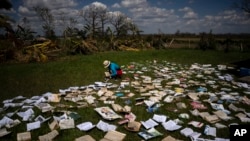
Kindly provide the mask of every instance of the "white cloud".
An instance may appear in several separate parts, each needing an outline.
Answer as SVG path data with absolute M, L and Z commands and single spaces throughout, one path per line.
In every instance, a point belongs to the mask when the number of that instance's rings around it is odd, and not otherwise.
M 113 8 L 121 8 L 120 4 L 116 3 L 111 6 Z
M 193 11 L 190 7 L 185 7 L 181 9 L 179 9 L 179 11 L 184 12 L 185 12 L 183 16 L 183 18 L 188 19 L 193 19 L 198 18 L 198 14 Z
M 94 2 L 89 5 L 87 5 L 82 8 L 83 10 L 87 10 L 91 9 L 94 10 L 98 10 L 96 11 L 103 9 L 103 10 L 108 8 L 107 7 L 105 4 L 98 2 Z
M 181 9 L 178 10 L 182 12 L 187 12 L 194 11 L 189 7 L 185 7 Z
M 85 1 L 79 0 L 23 0 L 23 4 L 18 7 L 17 11 L 12 10 L 7 12 L 17 13 L 21 19 L 25 17 L 29 20 L 32 27 L 37 30 L 39 27 L 42 32 L 42 24 L 38 17 L 33 9 L 33 7 L 37 6 L 49 8 L 55 19 L 56 23 L 55 27 L 58 31 L 63 29 L 63 27 L 69 25 L 69 18 L 72 18 L 78 20 L 76 27 L 83 28 L 84 21 L 82 17 L 79 18 L 79 14 L 80 10 L 92 6 L 98 8 L 108 9 L 109 8 L 115 8 L 119 9 L 122 14 L 126 14 L 141 30 L 146 31 L 143 33 L 156 33 L 160 28 L 162 32 L 167 33 L 175 33 L 178 29 L 182 32 L 200 32 L 206 29 L 215 29 L 215 31 L 232 30 L 230 29 L 234 28 L 235 32 L 240 26 L 245 27 L 250 25 L 250 19 L 245 17 L 247 15 L 241 15 L 234 10 L 230 10 L 222 11 L 216 14 L 202 16 L 197 13 L 194 8 L 192 3 L 197 2 L 194 0 L 188 0 L 187 3 L 188 5 L 184 7 L 179 9 L 163 8 L 162 6 L 163 4 L 168 5 L 172 4 L 173 6 L 173 1 L 168 0 L 163 2 L 159 0 L 152 5 L 146 0 L 121 0 L 120 3 L 114 3 L 110 5 L 106 5 L 102 3 L 97 1 L 92 3 L 88 5 L 82 5 Z M 114 13 L 118 14 L 119 12 L 109 11 L 114 14 Z M 66 19 L 63 22 L 62 18 Z M 79 8 L 80 5 L 83 7 Z M 3 10 L 0 11 L 2 14 Z M 249 30 L 244 30 L 249 32 Z
M 19 6 L 18 11 L 20 14 L 29 14 L 30 12 L 30 11 L 27 7 L 21 6 Z
M 34 7 L 35 6 L 47 7 L 47 8 L 51 9 L 58 8 L 73 7 L 77 5 L 76 1 L 74 0 L 24 0 L 23 2 L 24 6 L 26 6 L 30 8 Z
M 129 7 L 145 7 L 143 6 L 148 5 L 147 0 L 122 0 L 121 3 L 121 5 L 128 8 Z
M 79 13 L 77 9 L 75 9 L 75 6 L 77 6 L 76 0 L 23 0 L 22 6 L 21 4 L 18 8 L 18 10 L 20 19 L 24 18 L 25 17 L 29 20 L 31 27 L 31 29 L 38 32 L 38 34 L 42 34 L 42 23 L 39 17 L 34 10 L 34 7 L 38 6 L 43 8 L 44 7 L 49 9 L 54 18 L 55 25 L 55 29 L 58 35 L 61 35 L 61 32 L 62 26 L 66 27 L 69 23 L 69 18 L 79 19 L 78 17 Z M 64 21 L 61 19 L 64 18 Z
M 198 16 L 195 12 L 191 11 L 186 13 L 185 13 L 183 17 L 184 18 L 190 18 L 188 19 L 198 18 Z
M 0 13 L 7 14 L 15 14 L 16 12 L 12 7 L 10 10 L 2 9 L 0 9 Z
M 99 8 L 106 9 L 108 7 L 106 5 L 100 2 L 94 2 L 90 5 L 92 5 Z

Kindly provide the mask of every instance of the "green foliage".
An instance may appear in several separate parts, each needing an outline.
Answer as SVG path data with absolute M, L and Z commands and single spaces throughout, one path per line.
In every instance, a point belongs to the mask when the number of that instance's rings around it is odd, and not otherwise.
M 19 24 L 18 27 L 15 33 L 17 38 L 18 38 L 24 41 L 27 40 L 33 40 L 34 39 L 34 35 L 32 34 L 36 33 L 29 28 L 20 26 Z

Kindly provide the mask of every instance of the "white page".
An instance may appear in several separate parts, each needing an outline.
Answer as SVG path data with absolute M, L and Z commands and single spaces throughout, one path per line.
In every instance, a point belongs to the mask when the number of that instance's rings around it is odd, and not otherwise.
M 151 119 L 148 120 L 144 122 L 145 121 L 141 121 L 142 125 L 147 129 L 152 128 L 158 125 L 158 123 Z
M 187 127 L 183 129 L 179 132 L 186 137 L 187 137 L 193 133 L 194 131 L 190 128 Z
M 160 123 L 165 122 L 167 118 L 167 116 L 163 115 L 154 114 L 153 119 L 154 120 Z
M 0 128 L 4 127 L 5 125 L 10 124 L 14 122 L 13 120 L 5 116 L 0 120 Z
M 27 123 L 27 131 L 29 131 L 40 128 L 40 121 L 35 121 L 37 122 Z
M 216 137 L 216 128 L 215 127 L 211 127 L 207 125 L 206 126 L 204 132 L 204 134 L 209 135 Z
M 105 132 L 112 130 L 116 130 L 117 126 L 113 125 L 107 123 L 102 121 L 101 119 L 96 126 L 97 126 L 97 128 Z
M 73 119 L 64 119 L 59 121 L 59 125 L 61 130 L 64 129 L 70 129 L 75 128 L 75 124 Z
M 83 122 L 85 123 L 78 124 L 77 127 L 79 129 L 82 131 L 87 131 L 95 127 L 95 125 L 94 125 L 90 122 Z
M 173 120 L 169 120 L 169 121 L 162 123 L 162 125 L 166 130 L 171 131 L 177 130 L 181 128 L 181 126 L 176 124 Z

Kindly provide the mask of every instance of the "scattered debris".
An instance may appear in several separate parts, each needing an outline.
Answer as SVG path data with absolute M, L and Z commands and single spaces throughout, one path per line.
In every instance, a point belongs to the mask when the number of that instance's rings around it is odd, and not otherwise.
M 43 124 L 47 123 L 51 132 L 39 136 L 37 140 L 55 140 L 60 133 L 60 130 L 68 130 L 77 128 L 81 131 L 86 131 L 91 132 L 92 128 L 97 128 L 107 134 L 100 140 L 122 141 L 130 135 L 116 131 L 117 128 L 124 128 L 131 134 L 136 134 L 144 140 L 148 140 L 155 137 L 160 137 L 164 135 L 158 131 L 158 126 L 162 126 L 165 130 L 173 132 L 178 132 L 185 138 L 189 138 L 192 140 L 205 140 L 200 135 L 205 138 L 208 136 L 218 140 L 228 140 L 229 137 L 217 137 L 217 129 L 229 128 L 230 125 L 235 124 L 250 123 L 250 110 L 240 105 L 250 105 L 249 94 L 250 86 L 246 83 L 236 81 L 233 76 L 222 72 L 229 68 L 225 65 L 218 65 L 214 67 L 210 64 L 202 64 L 195 63 L 190 66 L 186 65 L 184 66 L 174 63 L 163 61 L 154 61 L 146 61 L 146 65 L 134 62 L 123 68 L 125 74 L 131 74 L 132 77 L 111 83 L 112 80 L 104 82 L 98 81 L 93 84 L 85 86 L 73 86 L 66 89 L 59 89 L 58 93 L 47 92 L 47 93 L 29 98 L 20 96 L 2 101 L 3 106 L 0 110 L 1 115 L 0 124 L 0 139 L 12 133 L 14 127 L 20 124 L 26 123 L 26 131 L 17 134 L 17 141 L 31 140 L 32 131 L 40 128 Z M 80 115 L 73 110 L 85 108 L 93 108 L 100 116 L 95 117 L 100 120 L 95 124 L 90 118 L 88 121 L 82 121 Z M 136 121 L 137 116 L 133 109 L 145 107 L 145 114 L 150 116 L 141 117 L 140 121 Z M 85 140 L 92 141 L 101 139 L 95 139 L 89 135 L 85 135 L 75 139 L 75 141 Z M 169 135 L 165 137 L 162 137 L 162 141 L 179 140 Z M 204 129 L 203 133 L 195 132 L 196 128 Z M 14 111 L 10 111 L 7 109 L 18 109 Z M 152 72 L 152 76 L 145 75 Z M 76 122 L 79 118 L 82 122 Z M 115 125 L 114 120 L 118 120 Z M 183 125 L 192 125 L 187 127 Z M 16 120 L 11 118 L 17 117 Z M 75 127 L 75 122 L 78 123 Z

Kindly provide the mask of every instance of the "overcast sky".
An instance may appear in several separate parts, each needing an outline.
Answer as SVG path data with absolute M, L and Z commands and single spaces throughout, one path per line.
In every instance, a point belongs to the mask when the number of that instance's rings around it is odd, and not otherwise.
M 21 23 L 21 19 L 25 17 L 29 20 L 31 28 L 36 32 L 41 33 L 42 25 L 37 16 L 33 10 L 33 7 L 37 6 L 49 8 L 56 20 L 56 33 L 60 35 L 63 29 L 67 24 L 66 21 L 62 22 L 62 16 L 66 19 L 73 18 L 78 20 L 77 28 L 83 29 L 83 19 L 79 17 L 79 10 L 93 3 L 97 6 L 105 6 L 111 12 L 119 11 L 125 14 L 145 33 L 156 33 L 160 32 L 168 34 L 174 33 L 178 30 L 182 32 L 196 33 L 213 31 L 213 33 L 250 33 L 250 18 L 232 8 L 232 5 L 235 0 L 101 0 L 97 1 L 87 0 L 10 0 L 13 5 L 13 9 L 11 11 L 1 10 L 0 13 L 5 13 L 12 17 L 17 23 Z

